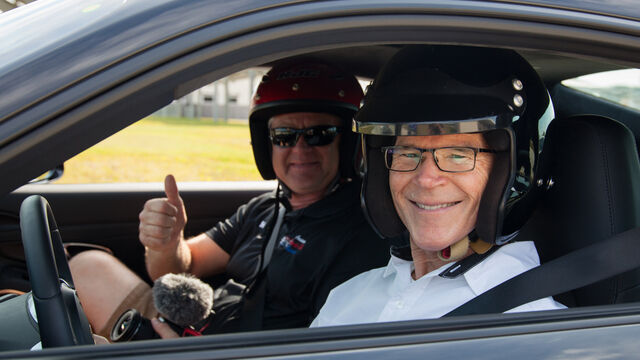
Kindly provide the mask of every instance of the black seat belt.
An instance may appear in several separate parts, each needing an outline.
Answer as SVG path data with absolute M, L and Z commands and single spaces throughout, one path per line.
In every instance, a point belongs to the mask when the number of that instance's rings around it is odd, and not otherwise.
M 455 316 L 491 313 L 501 313 L 530 302 L 586 286 L 636 268 L 640 267 L 640 227 L 618 234 L 606 240 L 593 244 L 557 258 L 516 276 L 478 296 L 443 316 Z
M 277 240 L 286 210 L 286 207 L 281 203 L 277 202 L 276 216 L 274 225 L 271 230 L 271 234 L 267 242 L 263 246 L 261 258 L 257 265 L 253 275 L 253 280 L 246 286 L 240 284 L 241 290 L 236 290 L 237 294 L 244 297 L 244 302 L 241 309 L 241 315 L 235 320 L 215 329 L 218 332 L 256 331 L 262 329 L 263 322 L 264 306 L 266 294 L 266 269 L 272 257 Z

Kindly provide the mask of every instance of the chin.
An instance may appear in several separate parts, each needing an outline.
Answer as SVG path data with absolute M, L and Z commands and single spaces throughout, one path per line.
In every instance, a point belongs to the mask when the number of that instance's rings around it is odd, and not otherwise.
M 469 232 L 457 233 L 453 234 L 445 231 L 441 232 L 427 231 L 418 231 L 416 232 L 410 231 L 412 241 L 416 246 L 425 251 L 435 252 L 446 248 L 464 238 Z
M 318 186 L 311 187 L 307 186 L 290 186 L 288 185 L 290 190 L 297 195 L 304 195 L 316 193 L 322 190 L 322 188 Z
M 423 235 L 419 234 L 416 236 L 411 236 L 412 241 L 414 245 L 421 249 L 421 250 L 431 252 L 435 252 L 443 249 L 450 245 L 451 242 L 446 240 L 442 240 L 442 237 L 436 237 L 433 235 Z

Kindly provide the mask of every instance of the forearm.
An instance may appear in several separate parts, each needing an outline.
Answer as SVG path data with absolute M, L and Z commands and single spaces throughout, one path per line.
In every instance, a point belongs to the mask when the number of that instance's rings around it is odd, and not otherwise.
M 151 279 L 154 280 L 163 275 L 169 273 L 184 273 L 189 271 L 191 264 L 191 252 L 185 240 L 180 240 L 177 244 L 176 248 L 163 251 L 159 251 L 153 250 L 148 247 L 145 248 L 145 259 L 147 271 Z
M 187 240 L 185 244 L 189 247 L 191 256 L 189 266 L 189 272 L 198 277 L 205 277 L 214 275 L 225 271 L 229 258 L 229 254 L 225 251 L 212 239 L 204 233 Z
M 224 271 L 229 260 L 229 254 L 225 252 L 222 248 L 204 233 L 187 240 L 180 240 L 177 247 L 173 250 L 165 252 L 156 251 L 146 248 L 146 262 L 148 274 L 153 280 L 167 273 L 182 273 L 187 272 L 199 277 L 204 277 L 214 275 Z

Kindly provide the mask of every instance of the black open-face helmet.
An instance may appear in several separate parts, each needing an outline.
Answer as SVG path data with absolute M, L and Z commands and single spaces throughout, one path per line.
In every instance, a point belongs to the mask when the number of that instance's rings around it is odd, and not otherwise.
M 343 130 L 341 134 L 340 147 L 340 164 L 339 169 L 341 177 L 352 177 L 354 173 L 354 160 L 357 135 L 348 130 L 353 116 L 358 109 L 363 96 L 362 88 L 354 76 L 344 72 L 332 65 L 311 60 L 304 61 L 299 60 L 292 62 L 283 62 L 275 65 L 262 79 L 253 97 L 250 109 L 249 120 L 251 140 L 255 161 L 262 177 L 267 180 L 276 178 L 271 159 L 271 145 L 269 137 L 268 121 L 272 116 L 285 113 L 304 112 L 328 113 L 338 116 L 342 121 Z
M 554 115 L 548 92 L 538 75 L 525 59 L 513 50 L 441 45 L 411 45 L 402 49 L 386 64 L 368 90 L 364 102 L 353 123 L 353 131 L 362 134 L 362 141 L 365 171 L 362 195 L 363 206 L 370 221 L 380 235 L 389 238 L 400 236 L 406 229 L 397 214 L 389 190 L 388 174 L 381 147 L 394 144 L 396 136 L 457 134 L 464 133 L 482 133 L 491 149 L 497 150 L 487 184 L 480 203 L 475 232 L 483 241 L 492 244 L 501 244 L 509 241 L 527 219 L 531 208 L 529 199 L 533 198 L 538 160 L 547 127 Z

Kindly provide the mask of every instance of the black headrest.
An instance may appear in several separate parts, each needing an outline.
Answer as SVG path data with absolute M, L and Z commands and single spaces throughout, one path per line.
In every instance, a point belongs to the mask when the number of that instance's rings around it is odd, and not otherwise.
M 536 216 L 538 221 L 537 228 L 544 228 L 535 237 L 537 247 L 543 262 L 596 242 L 601 241 L 621 232 L 640 226 L 640 164 L 633 134 L 625 125 L 609 118 L 592 115 L 581 115 L 553 121 L 548 129 L 542 156 L 542 187 L 550 187 L 545 192 Z M 572 304 L 580 306 L 623 302 L 625 297 L 640 299 L 640 271 L 634 271 L 618 277 L 574 291 Z

